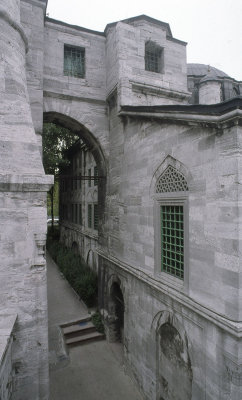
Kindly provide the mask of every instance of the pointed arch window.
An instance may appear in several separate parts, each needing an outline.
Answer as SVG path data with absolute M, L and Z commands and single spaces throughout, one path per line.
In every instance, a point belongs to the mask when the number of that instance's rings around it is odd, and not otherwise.
M 156 217 L 157 231 L 159 240 L 159 244 L 157 246 L 157 269 L 161 272 L 171 275 L 182 280 L 184 279 L 185 260 L 187 240 L 186 223 L 187 205 L 188 185 L 185 176 L 173 166 L 169 165 L 158 179 L 155 187 L 156 203 L 157 216 Z

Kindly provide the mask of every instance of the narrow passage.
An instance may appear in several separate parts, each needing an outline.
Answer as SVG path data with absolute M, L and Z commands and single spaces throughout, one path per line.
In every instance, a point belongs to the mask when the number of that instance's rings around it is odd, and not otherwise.
M 88 310 L 84 304 L 80 302 L 71 288 L 64 278 L 60 274 L 56 265 L 48 254 L 47 256 L 47 276 L 48 298 L 49 328 L 49 353 L 50 375 L 50 400 L 100 400 L 100 398 L 107 400 L 142 400 L 143 398 L 131 380 L 124 372 L 122 364 L 122 356 L 118 345 L 110 345 L 105 341 L 95 342 L 72 348 L 66 353 L 59 326 L 64 323 L 80 319 L 88 314 Z

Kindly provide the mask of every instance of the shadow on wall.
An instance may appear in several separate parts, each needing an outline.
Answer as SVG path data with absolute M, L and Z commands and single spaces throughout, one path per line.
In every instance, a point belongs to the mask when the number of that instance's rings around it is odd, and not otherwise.
M 166 323 L 160 327 L 157 344 L 159 348 L 158 354 L 158 375 L 157 380 L 158 388 L 158 400 L 191 400 L 192 396 L 192 381 L 193 377 L 190 359 L 188 352 L 187 347 L 176 328 L 174 328 L 170 323 Z

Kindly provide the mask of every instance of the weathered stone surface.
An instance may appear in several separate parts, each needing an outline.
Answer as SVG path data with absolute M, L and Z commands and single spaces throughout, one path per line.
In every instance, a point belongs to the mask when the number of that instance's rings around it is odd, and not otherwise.
M 2 56 L 0 62 L 0 197 L 1 309 L 18 315 L 12 353 L 15 372 L 13 391 L 13 400 L 48 399 L 48 386 L 46 277 L 44 251 L 46 228 L 46 193 L 52 181 L 45 176 L 40 155 L 42 120 L 58 123 L 69 128 L 82 139 L 92 156 L 86 163 L 85 168 L 96 165 L 103 179 L 98 186 L 98 192 L 85 186 L 85 194 L 74 190 L 67 203 L 98 202 L 101 210 L 98 234 L 69 221 L 62 221 L 62 240 L 71 247 L 76 242 L 80 252 L 99 273 L 99 306 L 104 318 L 109 340 L 123 340 L 126 368 L 139 384 L 147 399 L 197 400 L 204 399 L 238 400 L 241 396 L 241 259 L 241 103 L 226 103 L 217 108 L 206 104 L 220 102 L 218 82 L 200 83 L 200 101 L 204 106 L 188 106 L 190 95 L 187 88 L 186 44 L 172 37 L 169 25 L 143 16 L 108 25 L 104 34 L 44 18 L 46 0 L 2 0 L 0 11 L 0 46 Z M 185 253 L 184 280 L 160 271 L 159 246 L 160 217 L 157 213 L 156 182 L 169 165 L 185 177 L 189 191 L 182 194 L 185 206 Z M 85 76 L 81 78 L 64 75 L 64 44 L 85 48 Z M 158 72 L 145 70 L 145 43 L 150 40 L 162 50 L 162 69 Z M 179 392 L 174 385 L 174 373 L 178 381 L 186 382 Z M 174 197 L 166 192 L 165 202 L 174 202 Z M 228 92 L 233 90 L 230 81 L 223 87 Z M 87 223 L 87 207 L 83 207 L 83 217 Z M 130 106 L 146 106 L 137 109 Z

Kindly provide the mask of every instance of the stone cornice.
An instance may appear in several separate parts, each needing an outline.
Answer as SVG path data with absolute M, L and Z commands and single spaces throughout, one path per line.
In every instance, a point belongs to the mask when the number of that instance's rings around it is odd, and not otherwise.
M 106 101 L 101 99 L 90 98 L 72 95 L 70 94 L 58 93 L 45 90 L 44 89 L 43 94 L 44 98 L 55 98 L 59 99 L 73 101 L 71 100 L 78 101 L 92 103 L 98 104 L 106 106 Z
M 168 296 L 178 303 L 185 307 L 191 311 L 197 313 L 202 317 L 238 338 L 242 338 L 242 321 L 235 321 L 231 320 L 224 315 L 217 313 L 213 310 L 206 307 L 202 305 L 175 288 L 170 286 L 166 283 L 164 283 L 157 279 L 152 275 L 143 270 L 136 267 L 130 265 L 122 261 L 111 255 L 106 253 L 100 249 L 95 250 L 99 256 L 113 264 L 121 269 L 122 271 L 131 275 L 147 285 L 148 285 L 153 289 L 159 292 L 161 292 Z
M 165 97 L 168 98 L 176 98 L 180 100 L 185 100 L 191 97 L 191 93 L 187 92 L 176 91 L 174 90 L 156 86 L 154 86 L 143 83 L 131 81 L 130 82 L 132 86 L 132 91 L 140 92 L 144 94 L 148 94 Z
M 12 17 L 0 6 L 0 19 L 2 19 L 6 22 L 17 31 L 20 35 L 24 43 L 26 53 L 28 50 L 28 40 L 23 28 L 18 22 L 14 21 Z
M 213 127 L 226 127 L 226 125 L 237 125 L 242 123 L 242 97 L 236 98 L 226 102 L 213 105 L 181 105 L 159 106 L 122 106 L 118 116 L 126 116 L 138 118 L 150 118 L 173 122 L 173 123 L 182 122 L 190 124 L 195 124 L 205 125 Z
M 46 192 L 50 189 L 54 182 L 54 177 L 51 175 L 29 175 L 25 174 L 21 175 L 11 174 L 0 174 L 0 191 L 19 192 Z

